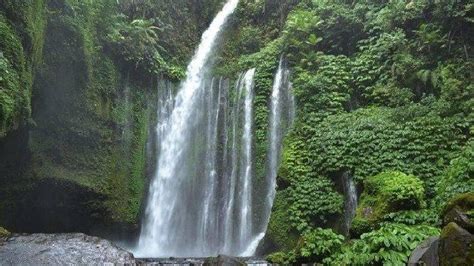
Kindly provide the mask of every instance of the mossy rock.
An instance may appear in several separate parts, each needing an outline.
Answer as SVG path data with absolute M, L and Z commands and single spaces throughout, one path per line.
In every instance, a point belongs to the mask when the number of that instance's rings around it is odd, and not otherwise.
M 441 217 L 444 225 L 454 222 L 471 233 L 474 233 L 474 222 L 473 218 L 474 214 L 474 193 L 466 193 L 457 196 L 450 200 L 441 213 Z
M 0 238 L 2 238 L 9 237 L 11 234 L 9 231 L 2 227 L 0 227 Z
M 415 176 L 405 174 L 401 172 L 393 171 L 388 172 L 383 172 L 377 175 L 367 178 L 364 183 L 364 191 L 361 196 L 360 203 L 356 211 L 356 216 L 354 219 L 351 230 L 351 234 L 357 236 L 375 229 L 375 225 L 382 220 L 385 215 L 394 212 L 406 210 L 417 210 L 425 206 L 424 197 L 424 192 L 423 182 Z
M 442 217 L 448 213 L 448 212 L 454 208 L 458 208 L 464 212 L 468 212 L 474 209 L 474 193 L 465 193 L 454 197 L 447 203 L 441 214 Z
M 30 85 L 25 66 L 25 57 L 22 45 L 20 39 L 3 15 L 0 14 L 0 102 L 0 137 L 4 136 L 10 131 L 18 128 L 18 126 L 24 122 L 29 115 L 30 111 L 30 102 L 29 93 Z
M 448 265 L 474 265 L 474 236 L 466 230 L 462 228 L 453 221 L 446 226 L 442 230 L 440 238 L 440 248 L 439 252 L 440 264 L 441 266 Z
M 293 229 L 289 221 L 290 217 L 289 211 L 288 192 L 287 190 L 283 190 L 277 192 L 273 207 L 272 213 L 268 227 L 266 240 L 271 241 L 270 246 L 276 247 L 277 250 L 285 251 L 289 251 L 294 248 L 297 244 L 298 240 L 298 236 L 297 232 Z

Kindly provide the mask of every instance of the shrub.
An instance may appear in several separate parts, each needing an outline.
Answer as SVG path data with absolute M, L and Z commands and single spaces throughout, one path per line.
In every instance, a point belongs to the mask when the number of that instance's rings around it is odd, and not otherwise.
M 423 225 L 419 226 L 409 226 L 401 224 L 386 224 L 380 229 L 362 235 L 359 239 L 347 244 L 339 252 L 324 260 L 325 263 L 335 265 L 405 265 L 412 251 L 420 242 L 425 240 L 427 237 L 439 234 L 439 229 L 432 227 Z
M 0 227 L 0 238 L 4 237 L 8 237 L 10 234 L 10 232 L 2 227 Z
M 278 252 L 271 254 L 268 256 L 267 256 L 266 260 L 272 263 L 279 265 L 292 265 L 296 263 L 297 259 L 296 255 L 294 251 L 291 251 L 286 253 L 284 252 Z
M 309 262 L 321 261 L 323 258 L 327 257 L 336 252 L 340 249 L 344 241 L 344 236 L 336 234 L 330 229 L 317 228 L 303 234 L 302 238 L 302 242 L 298 253 Z
M 424 192 L 423 181 L 412 175 L 407 175 L 400 172 L 394 171 L 392 172 L 385 172 L 369 178 L 364 183 L 368 194 L 376 197 L 376 203 L 378 207 L 382 208 L 386 211 L 391 212 L 402 210 L 418 209 L 424 205 Z
M 297 263 L 316 262 L 320 262 L 325 258 L 339 251 L 344 242 L 344 237 L 335 233 L 330 229 L 316 228 L 305 232 L 302 236 L 297 247 L 288 252 L 276 252 L 267 257 L 267 260 L 273 263 L 285 265 Z
M 415 210 L 409 210 L 390 213 L 384 216 L 383 219 L 384 223 L 388 222 L 389 223 L 397 223 L 409 225 L 419 225 L 424 224 L 422 225 L 439 226 L 440 222 L 437 211 L 430 208 L 431 209 Z
M 469 141 L 462 152 L 458 157 L 452 160 L 449 166 L 444 173 L 441 178 L 437 186 L 437 196 L 436 201 L 440 207 L 451 198 L 455 195 L 474 191 L 474 141 Z
M 307 178 L 299 180 L 290 189 L 289 201 L 291 205 L 289 210 L 291 223 L 293 227 L 297 228 L 300 232 L 304 232 L 309 229 L 317 225 L 325 224 L 331 215 L 338 214 L 341 212 L 343 201 L 343 197 L 333 189 L 333 185 L 329 180 L 323 177 L 318 178 Z
M 422 181 L 412 175 L 408 175 L 395 171 L 390 172 L 383 172 L 377 175 L 367 178 L 364 183 L 364 191 L 361 196 L 361 200 L 353 222 L 352 231 L 353 235 L 359 235 L 370 230 L 375 229 L 375 225 L 383 219 L 385 215 L 395 212 L 414 209 L 416 210 L 421 208 L 425 205 L 424 200 L 424 190 Z

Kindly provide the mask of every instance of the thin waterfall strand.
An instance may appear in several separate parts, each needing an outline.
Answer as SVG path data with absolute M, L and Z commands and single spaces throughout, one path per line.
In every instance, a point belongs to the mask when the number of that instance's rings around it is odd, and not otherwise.
M 265 203 L 262 216 L 264 221 L 260 228 L 260 233 L 257 234 L 249 247 L 242 255 L 254 254 L 260 242 L 264 237 L 270 219 L 271 211 L 276 192 L 276 180 L 280 161 L 283 137 L 284 133 L 292 126 L 295 115 L 295 103 L 292 91 L 292 86 L 289 80 L 289 71 L 286 67 L 283 55 L 280 59 L 278 68 L 274 79 L 271 97 L 269 125 L 269 146 L 267 154 L 266 193 Z
M 252 145 L 253 136 L 252 132 L 253 118 L 253 92 L 255 69 L 250 69 L 244 76 L 244 84 L 243 86 L 245 90 L 244 111 L 244 121 L 242 141 L 242 168 L 241 181 L 240 210 L 239 239 L 242 248 L 246 248 L 245 245 L 248 245 L 248 241 L 250 241 L 253 233 L 252 222 L 252 197 L 251 192 L 252 174 Z

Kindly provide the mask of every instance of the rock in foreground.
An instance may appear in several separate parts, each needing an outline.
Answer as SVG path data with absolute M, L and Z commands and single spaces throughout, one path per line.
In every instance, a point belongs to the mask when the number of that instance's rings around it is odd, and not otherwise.
M 0 264 L 5 265 L 11 264 L 14 265 L 58 265 L 75 264 L 94 265 L 107 263 L 120 264 L 134 264 L 135 260 L 132 254 L 118 247 L 106 240 L 96 237 L 89 236 L 79 233 L 73 234 L 44 234 L 22 235 L 13 235 L 4 242 L 0 242 Z

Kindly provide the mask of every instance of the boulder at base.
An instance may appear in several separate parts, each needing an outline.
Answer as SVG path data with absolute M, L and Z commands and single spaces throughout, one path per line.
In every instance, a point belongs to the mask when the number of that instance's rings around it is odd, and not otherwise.
M 408 261 L 408 265 L 420 265 L 435 266 L 439 265 L 438 251 L 439 241 L 439 236 L 435 236 L 429 238 L 420 244 L 412 253 Z
M 106 240 L 96 237 L 89 236 L 79 233 L 73 234 L 43 234 L 21 235 L 13 235 L 0 245 L 0 260 L 2 265 L 70 265 L 74 264 L 93 265 L 108 263 L 119 264 L 134 264 L 135 260 L 132 254 L 118 247 Z
M 439 253 L 440 265 L 444 266 L 453 265 L 474 265 L 474 236 L 464 229 L 455 223 L 451 222 L 446 226 L 442 230 L 440 239 L 439 248 Z

